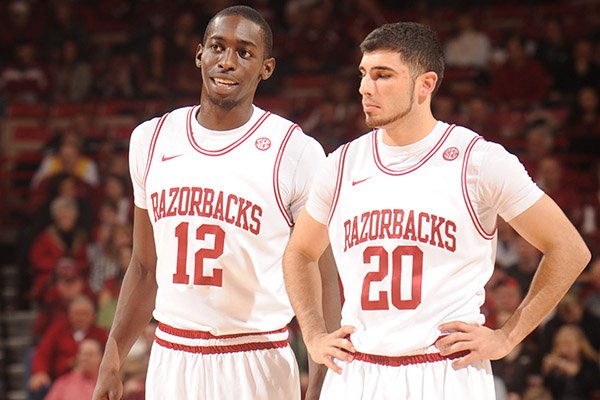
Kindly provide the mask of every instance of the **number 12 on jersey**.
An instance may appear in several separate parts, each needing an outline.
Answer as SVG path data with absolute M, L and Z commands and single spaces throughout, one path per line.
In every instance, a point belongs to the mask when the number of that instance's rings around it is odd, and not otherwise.
M 196 240 L 205 240 L 208 235 L 214 235 L 214 246 L 211 248 L 202 248 L 195 253 L 194 260 L 194 271 L 193 284 L 196 285 L 222 286 L 223 272 L 222 268 L 213 268 L 213 276 L 206 275 L 204 269 L 204 259 L 216 259 L 223 254 L 224 246 L 225 233 L 219 225 L 205 224 L 199 226 L 196 230 Z M 176 272 L 173 276 L 173 283 L 180 284 L 189 284 L 190 278 L 186 271 L 187 257 L 189 238 L 189 222 L 182 222 L 175 228 L 175 235 L 177 239 L 177 253 Z
M 389 310 L 389 301 L 396 308 L 400 310 L 415 309 L 421 302 L 423 252 L 416 246 L 398 246 L 390 254 L 383 246 L 368 246 L 363 253 L 363 262 L 370 265 L 374 258 L 379 259 L 378 270 L 369 272 L 365 276 L 362 287 L 361 304 L 363 310 Z M 381 282 L 390 274 L 390 263 L 391 265 L 391 284 L 389 290 L 381 290 L 371 298 L 371 285 L 376 282 Z M 403 288 L 410 289 L 409 297 L 401 292 Z M 412 269 L 410 263 L 404 263 L 408 260 L 412 260 Z M 374 296 L 375 300 L 371 300 Z

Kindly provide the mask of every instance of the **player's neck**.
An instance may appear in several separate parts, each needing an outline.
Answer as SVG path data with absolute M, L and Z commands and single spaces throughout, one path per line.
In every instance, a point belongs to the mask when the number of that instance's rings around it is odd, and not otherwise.
M 413 113 L 389 124 L 382 128 L 383 134 L 383 141 L 386 145 L 393 146 L 405 146 L 415 143 L 424 138 L 432 132 L 437 122 L 437 121 L 429 111 L 423 115 Z
M 250 120 L 253 112 L 253 107 L 251 102 L 247 104 L 238 104 L 230 109 L 214 104 L 209 101 L 203 101 L 196 116 L 198 123 L 207 129 L 218 131 L 222 131 L 231 130 L 240 127 Z

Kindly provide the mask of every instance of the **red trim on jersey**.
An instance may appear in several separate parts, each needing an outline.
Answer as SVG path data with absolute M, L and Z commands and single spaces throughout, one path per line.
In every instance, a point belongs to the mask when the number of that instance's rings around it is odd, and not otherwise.
M 293 124 L 287 131 L 280 147 L 278 153 L 276 157 L 273 175 L 273 186 L 276 200 L 278 207 L 284 218 L 290 227 L 294 224 L 292 217 L 288 213 L 282 198 L 280 189 L 279 184 L 279 170 L 283 156 L 284 151 L 287 144 L 294 130 L 300 126 Z
M 362 353 L 358 352 L 352 353 L 354 359 L 374 364 L 397 367 L 402 366 L 447 360 L 458 358 L 467 355 L 470 351 L 462 351 L 460 352 L 453 353 L 447 356 L 443 356 L 439 353 L 420 354 L 416 355 L 402 356 L 395 356 L 395 357 Z
M 455 126 L 456 125 L 450 125 L 436 144 L 422 159 L 412 166 L 402 170 L 398 171 L 393 170 L 385 167 L 381 161 L 378 149 L 376 136 L 379 130 L 373 131 L 372 138 L 373 157 L 378 168 L 383 172 L 389 175 L 393 175 L 395 176 L 407 174 L 414 171 L 420 167 L 432 157 L 442 146 Z
M 193 339 L 223 339 L 238 338 L 250 336 L 262 336 L 274 334 L 283 333 L 287 331 L 287 326 L 277 330 L 261 332 L 251 332 L 235 334 L 219 335 L 214 335 L 206 331 L 190 330 L 172 327 L 172 326 L 159 322 L 158 327 L 161 331 L 175 336 Z
M 250 351 L 271 349 L 287 347 L 288 345 L 288 340 L 269 342 L 257 342 L 231 345 L 217 346 L 193 346 L 174 343 L 166 341 L 155 336 L 155 342 L 160 345 L 169 349 L 183 351 L 190 353 L 203 354 L 220 354 L 229 353 Z
M 196 110 L 201 106 L 194 106 L 188 111 L 186 127 L 188 139 L 192 147 L 197 151 L 205 155 L 212 156 L 220 156 L 232 150 L 237 147 L 247 139 L 255 132 L 271 113 L 265 110 L 256 122 L 244 135 L 234 142 L 223 148 L 218 150 L 213 150 L 205 149 L 196 143 L 193 137 L 192 124 L 192 119 L 194 116 Z
M 471 219 L 475 226 L 477 231 L 484 239 L 489 240 L 493 239 L 496 233 L 497 227 L 490 233 L 486 232 L 486 231 L 481 222 L 478 218 L 473 205 L 470 198 L 467 186 L 466 177 L 467 173 L 468 161 L 470 157 L 472 149 L 477 141 L 483 137 L 477 136 L 472 139 L 466 149 L 465 154 L 463 161 L 461 176 L 461 186 L 464 200 Z
M 340 158 L 340 163 L 338 167 L 338 172 L 336 180 L 336 184 L 334 189 L 334 193 L 331 207 L 327 222 L 328 226 L 330 223 L 337 205 L 341 188 L 344 169 L 346 155 L 349 147 L 349 142 L 342 147 Z
M 165 113 L 158 121 L 152 136 L 149 149 L 148 154 L 147 162 L 143 178 L 144 186 L 146 185 L 147 176 L 152 162 L 152 159 L 155 149 L 156 142 L 158 138 L 159 133 L 165 120 L 169 113 Z

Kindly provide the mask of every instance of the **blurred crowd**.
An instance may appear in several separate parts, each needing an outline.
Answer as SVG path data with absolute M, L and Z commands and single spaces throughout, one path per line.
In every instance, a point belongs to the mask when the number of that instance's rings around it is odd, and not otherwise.
M 444 45 L 447 68 L 440 92 L 433 98 L 434 115 L 440 120 L 461 124 L 503 145 L 520 158 L 534 181 L 559 204 L 585 238 L 595 257 L 574 286 L 550 318 L 504 359 L 493 362 L 499 399 L 600 399 L 600 2 L 596 0 L 495 2 L 491 0 L 459 1 L 451 8 L 441 1 L 309 0 L 268 1 L 94 0 L 9 0 L 0 4 L 0 131 L 5 136 L 18 119 L 39 126 L 44 134 L 32 158 L 19 158 L 19 149 L 0 148 L 1 167 L 13 172 L 10 189 L 23 195 L 12 216 L 19 220 L 17 259 L 22 271 L 21 307 L 38 311 L 26 364 L 27 386 L 31 399 L 89 398 L 132 247 L 132 197 L 127 166 L 128 133 L 136 124 L 180 105 L 196 104 L 202 79 L 193 59 L 208 19 L 222 8 L 241 2 L 259 9 L 272 26 L 277 67 L 274 77 L 260 85 L 256 103 L 299 123 L 306 132 L 318 139 L 328 152 L 366 131 L 358 94 L 358 44 L 371 29 L 385 22 L 413 20 L 428 24 L 438 33 Z M 483 307 L 489 327 L 499 327 L 515 309 L 526 292 L 542 255 L 502 221 L 498 221 L 497 269 L 487 286 L 487 300 Z M 124 369 L 126 398 L 143 398 L 144 370 L 153 336 L 153 322 L 131 352 Z M 293 332 L 294 346 L 302 369 L 306 372 L 306 353 L 297 329 Z M 120 133 L 110 129 L 107 121 L 130 116 Z

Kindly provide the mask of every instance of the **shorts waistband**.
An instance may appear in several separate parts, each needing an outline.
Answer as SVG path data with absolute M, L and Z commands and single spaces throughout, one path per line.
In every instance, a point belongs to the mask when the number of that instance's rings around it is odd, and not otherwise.
M 280 348 L 288 346 L 288 332 L 287 327 L 276 330 L 264 332 L 253 332 L 236 334 L 218 335 L 214 335 L 209 332 L 176 328 L 163 323 L 158 323 L 158 327 L 155 334 L 155 342 L 159 345 L 171 349 L 200 354 L 219 354 L 248 351 Z
M 358 352 L 352 353 L 354 359 L 369 363 L 387 366 L 402 366 L 448 360 L 462 357 L 468 354 L 468 351 L 462 351 L 443 356 L 439 353 L 431 353 L 411 355 L 401 356 L 389 356 L 370 354 Z

